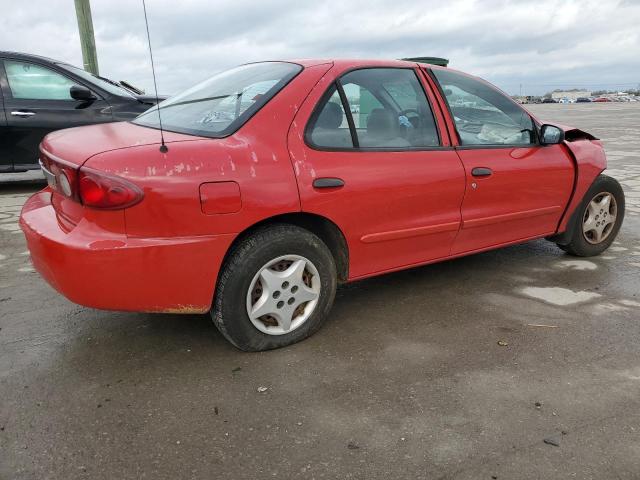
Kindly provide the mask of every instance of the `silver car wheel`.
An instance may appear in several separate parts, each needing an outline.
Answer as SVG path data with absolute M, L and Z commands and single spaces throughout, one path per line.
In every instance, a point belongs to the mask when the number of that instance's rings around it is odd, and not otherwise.
M 246 298 L 246 307 L 249 318 L 253 325 L 260 331 L 269 335 L 280 335 L 287 334 L 301 327 L 309 318 L 317 306 L 320 295 L 321 283 L 318 270 L 310 260 L 298 255 L 285 255 L 272 260 L 259 269 L 251 281 Z
M 594 196 L 588 205 L 584 213 L 582 227 L 583 235 L 586 241 L 591 244 L 598 244 L 606 240 L 614 228 L 617 216 L 617 203 L 614 196 L 610 193 L 606 192 L 601 192 Z

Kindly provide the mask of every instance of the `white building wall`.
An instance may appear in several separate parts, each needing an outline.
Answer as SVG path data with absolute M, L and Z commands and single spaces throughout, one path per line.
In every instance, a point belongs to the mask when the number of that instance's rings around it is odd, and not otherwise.
M 552 98 L 558 100 L 562 98 L 566 98 L 574 100 L 580 97 L 591 97 L 591 91 L 558 91 L 556 92 L 552 92 Z

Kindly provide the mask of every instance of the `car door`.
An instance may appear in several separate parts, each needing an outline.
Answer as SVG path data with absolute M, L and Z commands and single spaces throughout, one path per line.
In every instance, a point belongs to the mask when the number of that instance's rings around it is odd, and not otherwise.
M 466 191 L 461 209 L 462 225 L 453 247 L 452 255 L 484 249 L 554 233 L 571 195 L 574 178 L 574 166 L 565 145 L 540 145 L 537 140 L 537 128 L 532 118 L 523 108 L 497 89 L 480 79 L 446 69 L 432 69 L 433 76 L 438 83 L 452 119 L 459 145 L 455 147 L 466 171 Z
M 39 143 L 47 133 L 59 129 L 82 125 L 111 121 L 112 115 L 107 102 L 94 92 L 96 99 L 92 101 L 78 101 L 71 98 L 70 87 L 78 83 L 55 69 L 34 62 L 9 58 L 4 58 L 2 62 L 4 71 L 2 88 L 6 118 L 5 139 L 1 144 L 0 156 L 4 162 L 11 162 L 15 171 L 37 168 L 38 150 Z
M 349 71 L 337 79 L 335 71 L 330 71 L 313 90 L 297 115 L 289 134 L 289 148 L 298 183 L 302 210 L 320 215 L 333 221 L 344 233 L 349 249 L 349 279 L 422 263 L 447 256 L 460 224 L 460 206 L 464 190 L 464 170 L 444 131 L 443 117 L 438 110 L 432 110 L 432 92 L 424 88 L 414 68 L 386 68 L 376 67 Z

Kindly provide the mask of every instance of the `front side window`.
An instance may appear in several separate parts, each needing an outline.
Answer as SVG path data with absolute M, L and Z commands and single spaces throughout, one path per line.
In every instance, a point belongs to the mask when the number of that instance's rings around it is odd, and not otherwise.
M 74 82 L 68 78 L 48 68 L 28 62 L 8 60 L 4 60 L 4 64 L 8 82 L 13 98 L 18 99 L 55 100 L 73 100 L 70 95 L 70 87 L 74 85 Z
M 534 125 L 532 119 L 525 111 L 509 98 L 487 84 L 471 77 L 443 69 L 433 69 L 432 71 L 440 85 L 445 97 L 454 120 L 459 137 L 462 145 L 527 145 L 535 143 Z
M 414 70 L 410 69 L 384 68 L 366 68 L 347 73 L 338 80 L 344 92 L 347 104 L 343 105 L 333 86 L 323 103 L 319 105 L 308 127 L 308 137 L 311 144 L 318 147 L 376 149 L 406 149 L 439 146 L 439 138 L 433 115 L 425 94 Z M 351 115 L 354 131 L 350 133 L 347 118 L 342 114 Z M 329 118 L 329 111 L 333 111 L 333 122 L 324 121 Z M 351 137 L 356 142 L 354 146 Z
M 221 73 L 195 86 L 180 94 L 168 99 L 137 117 L 132 123 L 155 128 L 159 127 L 158 107 L 160 111 L 163 128 L 170 131 L 216 138 L 227 136 L 239 128 L 256 112 L 272 98 L 292 79 L 301 71 L 302 67 L 296 64 L 281 62 L 265 62 L 240 66 Z

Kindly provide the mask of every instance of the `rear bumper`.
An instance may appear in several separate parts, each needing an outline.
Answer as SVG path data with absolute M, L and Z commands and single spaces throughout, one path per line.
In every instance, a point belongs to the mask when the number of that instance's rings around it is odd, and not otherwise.
M 28 199 L 21 212 L 20 225 L 25 235 L 34 267 L 54 288 L 73 302 L 94 308 L 114 310 L 183 313 L 204 313 L 210 309 L 219 268 L 234 235 L 203 236 L 179 238 L 132 238 L 99 229 L 95 224 L 82 220 L 70 231 L 63 229 L 51 204 L 51 193 L 46 189 Z

